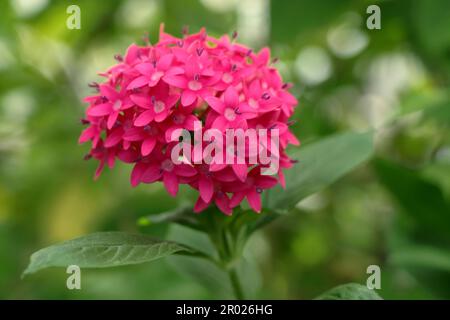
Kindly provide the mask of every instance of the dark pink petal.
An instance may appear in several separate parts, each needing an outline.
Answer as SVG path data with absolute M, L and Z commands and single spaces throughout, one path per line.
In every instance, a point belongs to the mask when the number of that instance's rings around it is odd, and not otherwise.
M 227 167 L 227 169 L 216 172 L 214 174 L 215 179 L 224 182 L 236 182 L 236 175 L 234 174 L 232 169 L 228 169 Z
M 212 198 L 214 191 L 214 185 L 211 179 L 201 176 L 199 180 L 199 189 L 200 195 L 205 202 L 210 202 L 210 201 Z
M 147 76 L 141 76 L 135 79 L 127 86 L 127 90 L 130 90 L 142 87 L 149 84 L 149 80 Z
M 172 63 L 174 56 L 173 54 L 165 54 L 158 60 L 156 65 L 158 69 L 163 70 L 167 70 L 170 66 Z
M 296 105 L 297 103 L 297 99 L 290 93 L 286 91 L 281 91 L 279 94 L 280 98 L 286 103 L 290 105 Z
M 181 104 L 184 106 L 188 106 L 192 104 L 196 100 L 197 96 L 195 93 L 189 90 L 184 90 L 181 97 Z
M 123 139 L 129 141 L 138 141 L 143 140 L 146 136 L 142 129 L 133 127 L 125 132 L 123 136 Z
M 115 161 L 115 153 L 111 152 L 108 152 L 107 159 L 107 164 L 110 169 L 112 169 L 114 167 Z
M 209 203 L 204 202 L 200 196 L 199 196 L 194 206 L 194 210 L 192 210 L 196 213 L 199 213 L 204 210 L 209 206 Z
M 118 144 L 122 139 L 123 131 L 121 128 L 117 128 L 117 129 L 112 131 L 106 139 L 105 142 L 105 147 L 109 148 L 114 146 Z
M 141 182 L 148 183 L 152 183 L 159 179 L 161 176 L 162 175 L 160 167 L 157 165 L 153 164 L 149 166 L 148 166 L 144 172 L 141 177 Z
M 164 82 L 175 87 L 182 88 L 186 88 L 187 82 L 185 77 L 184 76 L 176 75 L 167 75 L 167 74 L 162 78 Z
M 209 171 L 213 172 L 219 171 L 223 169 L 228 165 L 225 163 L 216 163 L 213 161 L 210 165 Z
M 271 176 L 266 175 L 262 175 L 257 178 L 257 182 L 255 185 L 263 189 L 269 189 L 273 187 L 278 183 L 277 179 Z
M 232 168 L 236 175 L 239 179 L 240 180 L 244 182 L 246 180 L 248 167 L 247 166 L 246 164 L 231 164 Z
M 181 163 L 183 164 L 177 165 L 174 169 L 174 171 L 177 175 L 185 177 L 191 177 L 197 174 L 197 170 L 193 167 L 191 165 L 185 164 Z
M 187 115 L 183 124 L 184 128 L 188 130 L 193 131 L 194 130 L 194 126 L 196 121 L 200 121 L 196 116 L 192 115 Z
M 110 129 L 113 127 L 117 120 L 119 113 L 119 111 L 113 111 L 108 117 L 107 124 L 107 128 Z
M 90 140 L 97 134 L 97 130 L 95 126 L 89 126 L 88 128 L 84 129 L 82 133 L 79 138 L 78 143 L 82 144 L 83 143 Z
M 278 174 L 279 178 L 280 185 L 281 185 L 284 190 L 286 188 L 286 184 L 284 174 L 282 171 L 283 170 L 279 170 Z
M 142 156 L 146 156 L 150 154 L 153 150 L 156 144 L 156 139 L 152 137 L 150 137 L 143 141 L 143 142 L 141 146 L 141 152 Z
M 134 103 L 140 107 L 145 108 L 147 109 L 151 107 L 151 98 L 148 96 L 144 95 L 132 94 L 130 97 L 130 98 Z
M 134 125 L 140 127 L 145 126 L 151 122 L 154 118 L 154 112 L 151 110 L 147 110 L 139 115 L 134 122 Z
M 91 106 L 87 111 L 87 115 L 92 116 L 103 116 L 107 115 L 112 111 L 112 107 L 111 103 L 103 103 L 105 104 L 100 104 Z
M 270 49 L 266 47 L 263 47 L 258 54 L 256 59 L 256 63 L 260 65 L 267 65 L 268 61 L 269 63 L 270 55 Z
M 225 108 L 223 101 L 213 96 L 208 96 L 210 97 L 206 97 L 205 100 L 210 107 L 220 114 L 222 114 Z
M 178 139 L 172 140 L 172 134 L 175 130 L 180 129 L 180 127 L 176 125 L 173 126 L 168 128 L 165 133 L 165 138 L 166 142 L 169 142 L 178 141 Z
M 168 110 L 165 110 L 159 113 L 155 114 L 154 119 L 157 122 L 161 122 L 165 120 L 167 118 L 168 114 Z
M 211 126 L 211 128 L 213 128 L 217 129 L 221 131 L 223 131 L 226 129 L 227 129 L 229 122 L 222 116 L 218 116 L 214 121 Z
M 150 63 L 142 63 L 135 66 L 136 70 L 137 70 L 143 75 L 149 75 L 155 70 L 152 64 Z
M 182 48 L 175 47 L 171 49 L 178 61 L 185 62 L 188 58 L 189 54 L 186 50 Z
M 126 140 L 123 140 L 123 148 L 124 150 L 128 150 L 130 148 L 131 144 L 131 142 Z
M 286 134 L 288 142 L 294 145 L 298 146 L 300 145 L 300 141 L 297 139 L 295 135 L 294 135 L 289 131 L 287 131 Z
M 184 69 L 180 67 L 172 67 L 166 71 L 165 74 L 168 75 L 180 75 L 184 73 Z
M 176 175 L 172 172 L 165 172 L 163 176 L 163 182 L 165 187 L 170 195 L 175 196 L 177 196 L 176 195 L 178 191 L 178 179 Z
M 151 87 L 154 87 L 158 84 L 160 80 L 163 76 L 163 73 L 161 72 L 156 72 L 151 75 L 148 85 Z
M 125 110 L 130 108 L 136 105 L 135 104 L 128 96 L 126 97 L 122 100 L 122 104 L 120 110 Z
M 135 162 L 139 155 L 138 154 L 135 150 L 121 150 L 117 155 L 120 160 L 126 163 L 131 163 Z
M 168 96 L 165 102 L 167 108 L 170 108 L 174 106 L 177 102 L 179 98 L 179 95 L 171 95 L 169 96 Z
M 229 200 L 227 196 L 225 194 L 221 193 L 218 195 L 216 195 L 214 199 L 217 206 L 223 213 L 227 215 L 231 215 L 232 213 L 232 209 L 229 204 Z
M 140 162 L 139 162 L 135 164 L 131 173 L 130 181 L 132 186 L 135 187 L 141 182 L 141 178 L 147 167 L 147 164 Z
M 135 44 L 133 44 L 128 47 L 127 52 L 125 56 L 125 61 L 127 64 L 131 64 L 138 58 L 139 54 L 139 47 Z
M 252 189 L 247 193 L 247 199 L 250 206 L 255 212 L 260 213 L 261 211 L 261 198 L 260 193 L 256 192 L 256 190 Z
M 248 92 L 249 96 L 255 99 L 259 99 L 262 94 L 262 92 L 259 80 L 256 80 L 252 81 L 248 89 Z
M 230 201 L 230 206 L 233 208 L 237 206 L 242 202 L 246 195 L 246 192 L 242 191 L 240 192 L 238 192 L 234 193 Z
M 81 101 L 88 103 L 95 103 L 100 97 L 100 95 L 95 95 L 93 96 L 88 96 L 82 99 L 84 100 Z
M 235 88 L 230 86 L 230 87 L 227 88 L 224 94 L 224 98 L 225 106 L 227 107 L 234 108 L 238 105 L 239 101 L 239 97 L 237 92 Z
M 105 96 L 108 100 L 113 101 L 117 100 L 119 96 L 119 94 L 114 88 L 109 85 L 100 85 L 100 91 L 101 95 Z
M 94 179 L 95 180 L 97 180 L 99 177 L 104 168 L 104 164 L 105 164 L 103 160 L 101 160 L 95 172 Z

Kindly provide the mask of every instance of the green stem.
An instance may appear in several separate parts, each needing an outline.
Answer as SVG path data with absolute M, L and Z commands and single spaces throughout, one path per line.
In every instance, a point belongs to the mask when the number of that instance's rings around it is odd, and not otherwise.
M 238 274 L 236 264 L 240 250 L 236 245 L 236 233 L 230 229 L 230 224 L 226 223 L 220 212 L 218 216 L 212 215 L 209 217 L 213 218 L 208 221 L 209 238 L 218 252 L 219 258 L 217 263 L 223 271 L 227 273 L 229 278 L 234 295 L 236 299 L 241 300 L 245 299 L 243 289 Z M 223 218 L 219 220 L 217 217 Z
M 244 298 L 244 296 L 240 281 L 239 282 L 239 278 L 235 269 L 233 268 L 228 271 L 228 273 L 232 286 L 236 299 L 241 300 L 245 299 Z

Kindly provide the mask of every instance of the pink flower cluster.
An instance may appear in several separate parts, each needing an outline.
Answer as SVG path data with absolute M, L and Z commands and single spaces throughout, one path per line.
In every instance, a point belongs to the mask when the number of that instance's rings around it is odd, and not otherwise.
M 227 215 L 246 198 L 252 209 L 257 212 L 261 212 L 261 193 L 279 183 L 284 186 L 283 169 L 291 167 L 293 162 L 284 151 L 288 143 L 299 145 L 298 141 L 288 128 L 289 120 L 298 101 L 288 91 L 289 85 L 284 83 L 270 58 L 270 52 L 267 47 L 256 53 L 225 35 L 218 39 L 207 35 L 204 29 L 195 34 L 184 34 L 181 39 L 165 33 L 162 25 L 158 44 L 140 46 L 132 44 L 124 57 L 116 56 L 118 63 L 102 74 L 107 80 L 100 84 L 94 83 L 90 85 L 97 90 L 97 94 L 84 98 L 89 105 L 82 123 L 88 125 L 79 138 L 80 144 L 91 140 L 92 146 L 87 158 L 96 158 L 100 163 L 95 176 L 99 176 L 105 164 L 111 168 L 117 159 L 134 165 L 131 175 L 131 186 L 162 181 L 169 194 L 177 195 L 179 184 L 187 184 L 200 192 L 194 208 L 195 212 L 200 212 L 213 203 Z M 175 164 L 170 157 L 170 151 L 174 146 L 169 133 L 179 128 L 193 130 L 194 121 L 201 121 L 205 129 L 216 128 L 223 131 L 227 128 L 279 128 L 279 169 L 277 177 L 261 174 L 261 165 L 234 164 L 215 166 L 204 164 Z

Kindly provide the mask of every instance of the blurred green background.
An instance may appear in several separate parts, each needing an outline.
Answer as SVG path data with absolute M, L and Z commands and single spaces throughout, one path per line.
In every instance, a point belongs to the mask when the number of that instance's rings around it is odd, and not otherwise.
M 77 146 L 83 112 L 82 97 L 90 93 L 86 83 L 100 79 L 96 74 L 114 63 L 113 54 L 122 53 L 131 42 L 142 42 L 141 36 L 148 31 L 151 41 L 156 41 L 160 22 L 164 22 L 167 31 L 178 35 L 185 24 L 194 32 L 204 25 L 213 36 L 238 30 L 238 40 L 255 48 L 270 45 L 284 78 L 296 84 L 292 90 L 299 99 L 294 130 L 304 144 L 339 131 L 376 129 L 376 155 L 372 160 L 325 190 L 301 201 L 293 212 L 254 236 L 249 246 L 260 271 L 255 282 L 255 298 L 309 299 L 336 285 L 352 281 L 366 284 L 366 267 L 375 263 L 382 268 L 382 288 L 378 294 L 387 299 L 413 299 L 450 298 L 450 104 L 448 87 L 450 78 L 450 0 L 355 1 L 345 0 L 298 1 L 262 0 L 169 0 L 87 1 L 9 0 L 0 2 L 0 298 L 10 299 L 83 298 L 190 299 L 223 297 L 220 288 L 209 292 L 201 281 L 178 271 L 189 268 L 165 260 L 129 267 L 82 271 L 82 290 L 67 290 L 65 269 L 49 269 L 20 280 L 31 253 L 53 243 L 100 230 L 138 231 L 162 237 L 168 233 L 188 238 L 187 230 L 165 226 L 139 226 L 136 222 L 140 217 L 170 209 L 193 195 L 186 190 L 175 200 L 169 197 L 160 185 L 141 186 L 133 190 L 128 183 L 130 167 L 120 164 L 112 171 L 107 170 L 96 183 L 92 179 L 96 163 L 83 160 L 89 145 Z M 66 9 L 72 3 L 81 7 L 81 30 L 68 30 Z M 381 9 L 381 30 L 368 30 L 366 7 L 376 3 Z M 203 279 L 214 287 L 213 275 Z

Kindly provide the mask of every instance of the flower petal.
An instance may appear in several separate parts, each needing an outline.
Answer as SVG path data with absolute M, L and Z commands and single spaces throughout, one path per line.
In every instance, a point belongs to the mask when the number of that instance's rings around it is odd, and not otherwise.
M 155 68 L 153 66 L 151 63 L 141 63 L 135 66 L 136 70 L 137 70 L 143 75 L 148 75 L 153 72 Z
M 240 180 L 243 182 L 246 180 L 247 176 L 247 172 L 248 168 L 246 164 L 231 164 L 232 168 L 239 180 Z
M 119 94 L 114 88 L 109 85 L 106 84 L 100 85 L 99 89 L 101 94 L 101 95 L 105 96 L 108 100 L 113 101 L 117 100 L 119 95 Z
M 130 98 L 133 102 L 134 103 L 140 107 L 145 108 L 147 109 L 151 107 L 151 98 L 145 95 L 132 94 L 130 97 Z
M 186 88 L 187 82 L 185 77 L 184 76 L 176 75 L 167 75 L 167 74 L 162 78 L 164 82 L 175 87 L 182 88 Z
M 197 95 L 193 92 L 189 90 L 184 90 L 181 97 L 181 104 L 184 106 L 188 106 L 194 103 L 197 97 Z
M 149 81 L 148 77 L 144 76 L 141 76 L 135 79 L 127 86 L 127 90 L 130 90 L 142 87 L 146 85 L 148 85 Z
M 107 102 L 109 103 L 105 103 L 91 106 L 87 111 L 87 115 L 92 116 L 103 116 L 107 115 L 111 112 L 112 108 L 112 107 L 111 103 Z
M 112 131 L 108 136 L 105 141 L 104 147 L 109 148 L 114 146 L 118 144 L 122 139 L 123 131 L 121 128 L 117 128 L 117 129 Z
M 201 176 L 199 180 L 199 189 L 200 195 L 205 202 L 210 202 L 210 201 L 212 198 L 214 191 L 214 185 L 211 179 Z
M 143 142 L 141 146 L 141 152 L 142 156 L 146 156 L 150 154 L 153 150 L 156 144 L 156 139 L 152 137 L 150 137 L 143 141 Z
M 147 165 L 146 164 L 142 162 L 139 162 L 135 164 L 131 173 L 130 181 L 132 186 L 135 187 L 141 182 L 141 178 L 147 167 Z
M 220 114 L 222 114 L 225 108 L 225 106 L 222 100 L 218 99 L 219 98 L 212 96 L 208 96 L 210 97 L 206 97 L 205 100 L 210 107 Z
M 170 66 L 173 60 L 174 56 L 173 54 L 165 54 L 157 61 L 156 65 L 158 69 L 163 70 L 167 70 Z
M 225 90 L 224 97 L 225 106 L 227 107 L 234 108 L 238 105 L 239 101 L 239 97 L 235 88 L 231 86 Z
M 209 206 L 209 203 L 204 202 L 202 198 L 199 196 L 194 206 L 193 212 L 194 211 L 195 213 L 199 213 L 204 210 Z
M 247 200 L 250 206 L 255 212 L 260 213 L 262 204 L 261 203 L 261 198 L 260 193 L 256 192 L 256 190 L 252 189 L 246 194 Z
M 228 128 L 227 127 L 229 123 L 223 116 L 218 116 L 214 121 L 211 126 L 211 128 L 213 128 L 217 129 L 221 131 L 223 131 Z
M 113 127 L 117 120 L 119 113 L 119 111 L 113 111 L 109 116 L 107 122 L 107 128 L 110 129 Z
M 97 130 L 95 126 L 89 126 L 88 128 L 84 129 L 82 133 L 79 138 L 78 143 L 81 144 L 92 139 L 97 133 Z
M 182 163 L 182 164 L 177 165 L 174 169 L 176 174 L 180 176 L 187 177 L 191 177 L 197 174 L 197 170 L 193 167 L 191 165 L 185 164 Z
M 230 201 L 230 206 L 233 208 L 237 206 L 242 202 L 246 195 L 246 192 L 242 191 L 240 192 L 238 192 L 234 193 Z
M 225 193 L 220 193 L 216 195 L 214 199 L 217 206 L 223 213 L 227 215 L 231 215 L 232 213 L 232 209 L 229 204 L 229 200 Z
M 177 196 L 176 195 L 178 191 L 178 179 L 176 175 L 172 172 L 165 172 L 163 176 L 163 182 L 165 187 L 170 195 L 175 196 Z
M 154 112 L 151 110 L 147 110 L 139 115 L 134 122 L 134 125 L 140 127 L 145 126 L 151 122 L 154 118 Z
M 148 183 L 152 183 L 159 179 L 161 176 L 161 171 L 159 166 L 155 164 L 152 164 L 147 167 L 141 177 L 141 182 Z

